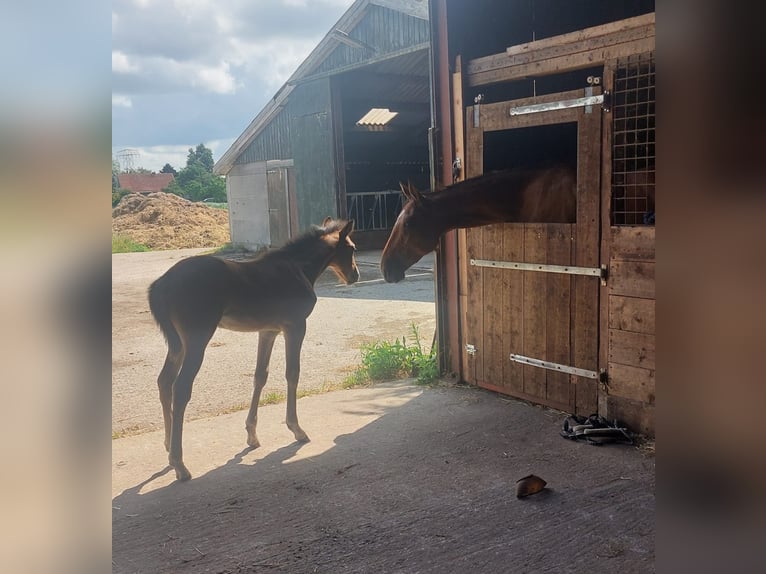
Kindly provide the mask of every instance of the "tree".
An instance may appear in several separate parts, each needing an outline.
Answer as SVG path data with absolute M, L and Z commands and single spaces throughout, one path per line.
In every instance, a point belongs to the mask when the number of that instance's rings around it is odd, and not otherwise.
M 177 173 L 173 182 L 168 186 L 167 191 L 181 196 L 193 201 L 201 201 L 207 199 L 217 202 L 226 202 L 226 188 L 224 179 L 213 174 L 213 160 L 212 151 L 200 143 L 195 149 L 190 147 L 187 159 L 187 165 Z
M 168 163 L 166 163 L 160 171 L 160 173 L 171 173 L 175 175 L 177 175 L 177 171 Z

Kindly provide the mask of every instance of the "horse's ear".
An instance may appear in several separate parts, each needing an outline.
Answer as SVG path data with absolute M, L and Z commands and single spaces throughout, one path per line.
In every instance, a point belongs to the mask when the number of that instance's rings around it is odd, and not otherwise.
M 333 218 L 329 216 L 327 216 L 324 220 L 322 224 L 322 227 L 325 227 L 330 224 L 333 220 Z
M 344 241 L 347 236 L 353 231 L 355 222 L 353 219 L 348 221 L 341 231 L 339 235 L 340 241 Z
M 400 188 L 405 196 L 407 198 L 419 204 L 422 199 L 422 194 L 408 181 L 406 185 L 400 182 Z

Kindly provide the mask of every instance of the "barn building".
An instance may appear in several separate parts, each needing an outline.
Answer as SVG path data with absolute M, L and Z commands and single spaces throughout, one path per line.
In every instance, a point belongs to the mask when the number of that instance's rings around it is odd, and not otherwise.
M 281 245 L 292 236 L 329 216 L 353 218 L 356 222 L 355 241 L 360 248 L 381 248 L 401 206 L 400 181 L 409 181 L 426 188 L 429 182 L 428 131 L 430 123 L 429 42 L 428 6 L 425 0 L 356 0 L 214 166 L 214 173 L 226 176 L 232 242 L 251 248 Z

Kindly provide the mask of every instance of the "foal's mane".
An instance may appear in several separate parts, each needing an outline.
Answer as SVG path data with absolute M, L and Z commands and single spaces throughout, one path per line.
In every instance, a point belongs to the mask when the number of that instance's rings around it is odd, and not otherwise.
M 311 252 L 316 245 L 319 239 L 331 233 L 342 230 L 347 222 L 344 220 L 334 220 L 326 227 L 322 227 L 317 225 L 313 225 L 307 230 L 301 234 L 291 239 L 281 247 L 264 252 L 258 259 L 262 259 L 280 256 L 304 255 Z

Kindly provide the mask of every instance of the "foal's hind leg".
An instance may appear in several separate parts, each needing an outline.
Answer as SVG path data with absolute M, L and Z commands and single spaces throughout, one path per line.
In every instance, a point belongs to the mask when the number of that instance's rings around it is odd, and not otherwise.
M 269 365 L 273 347 L 278 331 L 260 331 L 258 338 L 258 347 L 254 380 L 254 388 L 252 400 L 249 412 L 246 421 L 246 428 L 248 436 L 247 443 L 249 446 L 254 448 L 260 446 L 256 431 L 258 406 L 262 390 L 266 384 L 269 372 Z
M 286 422 L 289 429 L 293 431 L 296 440 L 302 442 L 307 442 L 310 440 L 304 431 L 300 428 L 297 417 L 296 403 L 297 397 L 297 388 L 300 372 L 300 353 L 306 329 L 306 325 L 305 320 L 284 330 L 286 362 L 287 398 L 287 407 Z
M 176 476 L 179 481 L 184 481 L 191 478 L 191 474 L 183 463 L 182 440 L 183 425 L 186 406 L 191 396 L 193 382 L 201 366 L 204 356 L 205 348 L 215 330 L 215 326 L 208 334 L 198 335 L 191 341 L 184 341 L 185 354 L 179 374 L 173 386 L 172 397 L 172 419 L 169 455 L 169 464 L 176 470 Z
M 176 347 L 169 346 L 165 362 L 157 380 L 160 400 L 162 407 L 165 432 L 165 439 L 164 444 L 167 452 L 169 451 L 172 420 L 172 394 L 173 384 L 177 377 L 184 357 L 180 344 Z

